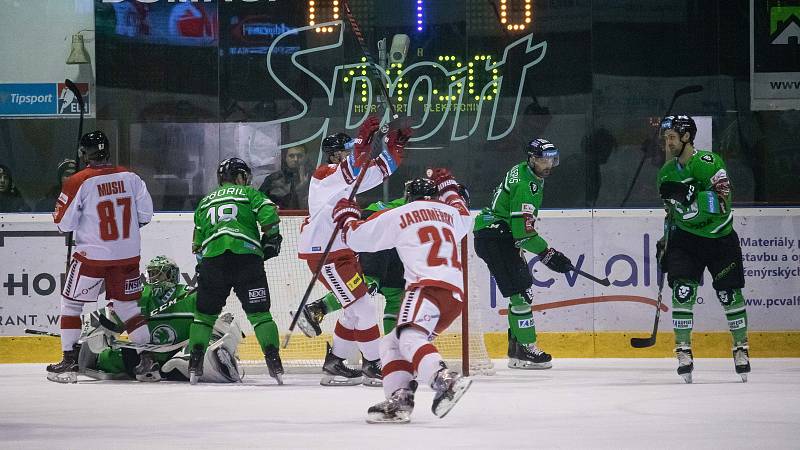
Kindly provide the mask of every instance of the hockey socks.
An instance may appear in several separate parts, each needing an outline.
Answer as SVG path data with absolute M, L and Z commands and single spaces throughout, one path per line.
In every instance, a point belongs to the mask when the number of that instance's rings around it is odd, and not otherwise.
M 698 283 L 690 280 L 677 280 L 673 283 L 672 290 L 672 304 L 673 310 L 672 315 L 675 338 L 675 342 L 678 347 L 684 346 L 687 347 L 691 345 L 691 336 L 693 325 L 693 308 L 696 301 L 696 296 Z
M 81 328 L 82 324 L 80 316 L 83 308 L 83 302 L 79 302 L 62 297 L 60 307 L 61 311 L 60 320 L 60 328 L 62 351 L 71 351 L 79 339 L 81 332 Z
M 245 315 L 252 325 L 257 339 L 263 352 L 266 354 L 268 347 L 272 346 L 278 349 L 279 345 L 279 336 L 277 326 L 270 312 L 261 312 L 257 313 L 249 313 Z
M 735 347 L 742 346 L 747 346 L 748 341 L 747 334 L 747 317 L 744 298 L 740 289 L 731 289 L 733 290 L 717 291 L 717 296 L 723 307 Z
M 204 352 L 208 346 L 213 328 L 214 324 L 218 318 L 218 314 L 206 314 L 199 312 L 195 312 L 195 317 L 190 328 L 190 334 L 189 349 L 194 349 L 196 345 L 200 345 Z
M 522 294 L 513 294 L 509 300 L 508 316 L 509 326 L 511 333 L 520 344 L 528 344 L 536 342 L 536 334 L 531 305 L 526 300 Z

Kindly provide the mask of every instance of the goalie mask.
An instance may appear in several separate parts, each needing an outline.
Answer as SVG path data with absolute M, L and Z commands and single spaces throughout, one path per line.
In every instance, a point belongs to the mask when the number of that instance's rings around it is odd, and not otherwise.
M 166 256 L 160 255 L 152 259 L 148 264 L 146 268 L 147 274 L 147 281 L 154 287 L 168 289 L 173 287 L 179 283 L 180 272 L 176 263 Z
M 528 164 L 531 169 L 538 176 L 542 178 L 549 176 L 553 168 L 559 165 L 559 151 L 557 147 L 549 141 L 544 139 L 535 139 L 530 141 L 526 150 L 528 157 Z
M 252 178 L 252 173 L 250 168 L 242 159 L 234 157 L 223 160 L 219 165 L 217 171 L 218 182 L 221 186 L 224 182 L 237 183 L 237 178 L 240 174 L 245 180 L 245 185 L 250 185 Z
M 668 130 L 674 130 L 681 139 L 685 133 L 689 132 L 689 138 L 688 143 L 693 144 L 697 131 L 697 127 L 695 121 L 690 116 L 684 115 L 673 115 L 664 117 L 660 124 L 660 134 L 663 135 Z
M 437 198 L 438 190 L 432 180 L 425 178 L 416 178 L 405 183 L 405 195 L 404 195 L 406 202 L 411 202 L 416 200 Z
M 108 160 L 110 156 L 110 150 L 109 141 L 105 134 L 102 131 L 98 130 L 83 135 L 80 140 L 80 147 L 79 149 L 82 159 L 87 162 L 93 161 L 96 162 L 104 162 Z

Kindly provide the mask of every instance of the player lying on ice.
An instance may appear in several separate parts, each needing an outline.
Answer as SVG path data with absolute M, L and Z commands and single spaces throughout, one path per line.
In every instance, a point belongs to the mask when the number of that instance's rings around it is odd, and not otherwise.
M 157 256 L 147 264 L 147 278 L 141 298 L 138 302 L 143 314 L 147 316 L 152 346 L 148 348 L 160 365 L 160 376 L 175 381 L 189 381 L 189 352 L 187 348 L 190 327 L 196 312 L 196 291 L 179 282 L 180 269 L 172 260 L 164 256 Z M 134 344 L 129 344 L 115 340 L 124 327 L 111 308 L 98 310 L 84 317 L 84 327 L 78 359 L 79 374 L 98 379 L 132 379 L 139 360 Z M 209 349 L 205 354 L 204 372 L 200 381 L 222 383 L 239 382 L 243 376 L 236 359 L 237 348 L 242 336 L 241 331 L 231 315 L 227 314 L 219 318 L 215 324 Z
M 449 370 L 432 342 L 435 337 L 449 326 L 461 314 L 463 297 L 463 278 L 459 252 L 459 243 L 472 227 L 472 220 L 464 200 L 459 194 L 456 182 L 446 169 L 435 169 L 432 179 L 416 179 L 406 185 L 407 204 L 372 215 L 367 221 L 360 220 L 361 211 L 356 203 L 343 198 L 337 204 L 332 214 L 333 219 L 342 225 L 341 243 L 356 252 L 372 252 L 395 247 L 404 266 L 406 288 L 395 330 L 382 338 L 380 345 L 380 353 L 383 370 L 383 384 L 386 400 L 369 408 L 367 423 L 408 423 L 414 406 L 414 394 L 418 383 L 430 386 L 435 392 L 432 410 L 437 417 L 444 417 L 471 385 L 471 380 Z

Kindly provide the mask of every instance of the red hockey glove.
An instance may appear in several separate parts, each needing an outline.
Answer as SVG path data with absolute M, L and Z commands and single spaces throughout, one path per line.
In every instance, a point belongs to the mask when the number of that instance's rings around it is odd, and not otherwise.
M 437 187 L 440 196 L 441 196 L 450 191 L 458 193 L 458 184 L 448 169 L 444 168 L 434 168 L 431 179 Z
M 360 126 L 354 145 L 354 157 L 357 166 L 364 167 L 370 159 L 370 149 L 372 140 L 375 133 L 379 128 L 380 119 L 376 116 L 371 116 Z
M 389 133 L 387 137 L 387 148 L 390 154 L 395 161 L 396 165 L 400 165 L 404 157 L 404 153 L 405 147 L 413 133 L 412 128 L 402 128 Z
M 345 198 L 341 198 L 336 204 L 332 213 L 332 219 L 342 227 L 344 227 L 348 222 L 360 219 L 361 215 L 361 209 L 355 201 L 350 201 Z

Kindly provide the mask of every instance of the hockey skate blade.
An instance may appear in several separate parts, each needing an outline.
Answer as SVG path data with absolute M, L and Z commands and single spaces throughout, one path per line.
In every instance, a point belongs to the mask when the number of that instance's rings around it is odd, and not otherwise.
M 195 385 L 198 384 L 199 380 L 200 377 L 194 372 L 190 372 L 190 380 L 189 380 L 191 385 Z
M 364 378 L 363 376 L 362 382 L 363 386 L 372 387 L 381 387 L 383 386 L 382 381 L 381 379 L 375 378 L 370 378 L 365 376 Z
M 284 383 L 283 378 L 283 374 L 275 374 L 273 377 L 276 381 L 278 385 L 283 385 Z
M 436 416 L 440 418 L 444 418 L 466 392 L 472 384 L 472 380 L 466 377 L 462 377 L 458 379 L 453 387 L 453 399 L 444 399 L 439 403 L 434 411 L 433 411 Z
M 510 358 L 508 362 L 508 367 L 512 369 L 531 370 L 543 370 L 552 368 L 552 362 L 535 363 L 528 361 L 524 361 L 514 358 Z
M 384 414 L 380 413 L 376 413 L 368 414 L 368 416 L 365 421 L 370 424 L 405 424 L 410 422 L 410 412 L 400 411 L 396 415 L 392 416 L 388 416 Z
M 341 376 L 324 375 L 320 382 L 320 385 L 325 386 L 353 386 L 358 385 L 362 383 L 362 377 L 351 378 L 339 377 Z
M 689 373 L 681 374 L 679 375 L 682 377 L 686 384 L 692 384 L 692 374 L 690 371 Z
M 742 373 L 738 375 L 740 375 L 743 383 L 747 383 L 748 379 L 748 374 L 746 373 Z
M 77 372 L 69 372 L 57 373 L 47 372 L 47 380 L 55 382 L 65 384 L 72 384 L 77 383 Z

